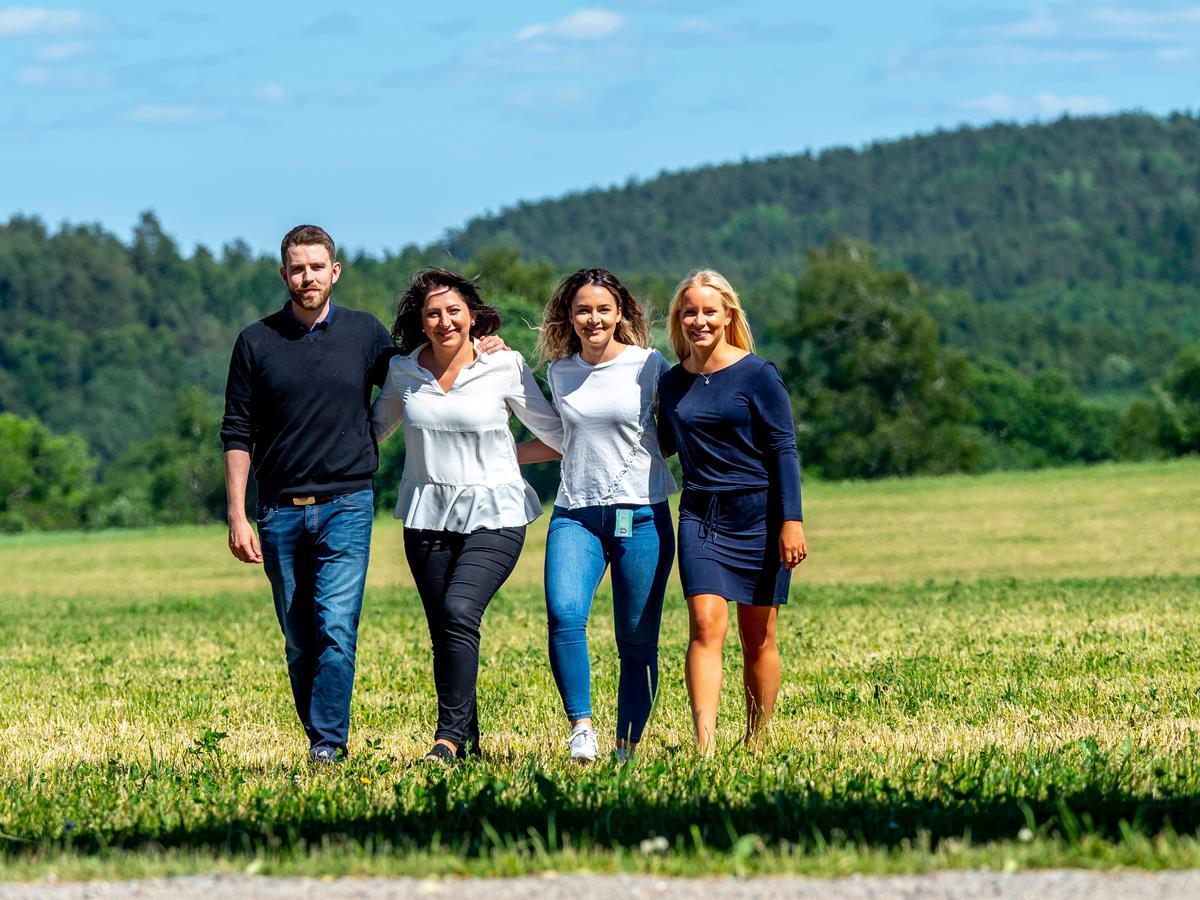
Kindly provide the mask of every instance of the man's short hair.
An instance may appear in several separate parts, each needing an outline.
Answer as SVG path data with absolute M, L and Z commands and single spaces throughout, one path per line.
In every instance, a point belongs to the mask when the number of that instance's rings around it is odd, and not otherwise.
M 319 245 L 326 248 L 332 261 L 336 261 L 336 248 L 333 240 L 327 232 L 318 226 L 305 224 L 294 227 L 283 237 L 281 244 L 281 261 L 283 265 L 287 266 L 287 253 L 289 248 L 295 246 L 302 246 Z

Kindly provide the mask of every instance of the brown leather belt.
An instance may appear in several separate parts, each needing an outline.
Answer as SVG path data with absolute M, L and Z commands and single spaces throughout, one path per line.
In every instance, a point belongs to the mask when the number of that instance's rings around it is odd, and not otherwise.
M 350 492 L 342 492 L 340 493 L 299 496 L 288 498 L 292 506 L 304 506 L 327 503 Z

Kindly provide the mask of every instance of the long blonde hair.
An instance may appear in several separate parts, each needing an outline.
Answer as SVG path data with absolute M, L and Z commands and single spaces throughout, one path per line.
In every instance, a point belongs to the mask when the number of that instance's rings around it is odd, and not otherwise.
M 537 355 L 538 359 L 535 369 L 547 360 L 556 360 L 580 351 L 581 343 L 571 320 L 571 306 L 576 293 L 584 286 L 592 285 L 604 288 L 612 295 L 620 308 L 621 318 L 616 327 L 613 338 L 620 343 L 646 348 L 650 346 L 650 328 L 640 305 L 631 292 L 608 270 L 600 268 L 579 269 L 561 281 L 544 308 L 542 322 L 538 329 Z
M 723 305 L 729 316 L 729 321 L 725 329 L 724 340 L 733 346 L 750 352 L 754 351 L 753 338 L 738 295 L 724 276 L 711 268 L 691 271 L 677 286 L 668 310 L 668 335 L 670 346 L 680 361 L 691 355 L 691 349 L 684 335 L 679 315 L 684 295 L 688 289 L 695 287 L 708 287 L 718 292 L 722 296 Z

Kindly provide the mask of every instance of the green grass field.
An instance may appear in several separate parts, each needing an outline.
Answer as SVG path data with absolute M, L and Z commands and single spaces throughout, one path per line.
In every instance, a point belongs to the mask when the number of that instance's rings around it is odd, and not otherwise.
M 540 576 L 545 520 L 532 527 L 523 562 L 486 617 L 480 683 L 486 760 L 447 770 L 409 764 L 430 741 L 435 710 L 425 623 L 403 562 L 397 523 L 379 521 L 361 631 L 350 760 L 334 770 L 310 770 L 294 713 L 265 576 L 229 557 L 221 528 L 10 537 L 0 542 L 0 878 L 133 876 L 218 870 L 316 874 L 520 873 L 550 869 L 665 873 L 917 871 L 946 866 L 1200 866 L 1200 459 L 1168 463 L 862 484 L 812 485 L 805 491 L 810 549 L 779 625 L 785 682 L 766 755 L 741 750 L 740 658 L 730 637 L 719 755 L 703 760 L 692 751 L 682 672 L 687 616 L 676 584 L 669 593 L 663 629 L 661 694 L 636 763 L 575 768 L 565 764 L 565 726 L 547 662 Z M 616 656 L 603 592 L 591 626 L 595 705 L 602 737 L 612 729 Z

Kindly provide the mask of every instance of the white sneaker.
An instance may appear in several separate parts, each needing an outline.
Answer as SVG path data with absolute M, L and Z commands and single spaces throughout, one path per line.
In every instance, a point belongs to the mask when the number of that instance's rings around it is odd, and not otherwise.
M 594 761 L 598 755 L 599 751 L 596 733 L 587 726 L 579 725 L 574 728 L 570 737 L 567 742 L 570 752 L 569 759 L 574 762 L 586 763 Z

